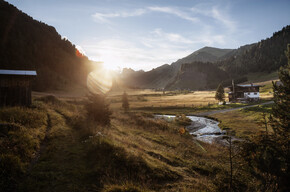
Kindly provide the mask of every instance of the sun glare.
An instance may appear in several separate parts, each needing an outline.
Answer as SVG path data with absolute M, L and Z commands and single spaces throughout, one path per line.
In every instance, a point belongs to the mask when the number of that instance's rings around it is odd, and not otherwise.
M 94 93 L 95 94 L 104 94 L 108 93 L 111 89 L 113 84 L 113 79 L 111 74 L 109 70 L 102 68 L 103 69 L 96 70 L 90 73 L 87 78 L 87 86 L 90 92 Z

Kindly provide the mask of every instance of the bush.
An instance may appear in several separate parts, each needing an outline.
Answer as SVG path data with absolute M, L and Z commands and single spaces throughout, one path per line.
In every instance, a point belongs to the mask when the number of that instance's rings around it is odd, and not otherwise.
M 183 114 L 181 115 L 177 115 L 175 119 L 175 121 L 178 125 L 182 126 L 186 126 L 191 125 L 191 123 L 192 121 L 187 117 Z
M 92 120 L 103 125 L 107 125 L 110 124 L 110 118 L 112 113 L 109 109 L 109 103 L 108 105 L 105 101 L 105 97 L 100 95 L 92 95 L 88 97 L 89 102 L 85 105 L 85 107 L 87 112 L 87 116 L 89 120 Z

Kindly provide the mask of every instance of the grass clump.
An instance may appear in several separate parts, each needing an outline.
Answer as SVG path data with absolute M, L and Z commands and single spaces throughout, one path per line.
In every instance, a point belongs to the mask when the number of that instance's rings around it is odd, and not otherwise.
M 58 98 L 52 95 L 47 95 L 49 96 L 44 96 L 36 99 L 36 101 L 41 101 L 48 104 L 59 105 L 63 104 Z
M 0 121 L 3 122 L 15 123 L 23 126 L 29 128 L 38 128 L 41 126 L 46 124 L 47 118 L 45 111 L 41 110 L 28 108 L 16 107 L 6 107 L 8 108 L 4 108 L 0 109 Z

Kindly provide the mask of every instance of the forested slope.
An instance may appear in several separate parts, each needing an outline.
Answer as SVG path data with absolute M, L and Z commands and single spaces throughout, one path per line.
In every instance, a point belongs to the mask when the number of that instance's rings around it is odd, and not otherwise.
M 86 77 L 91 68 L 91 64 L 87 57 L 80 57 L 76 56 L 76 48 L 71 42 L 61 37 L 54 28 L 36 20 L 22 12 L 12 5 L 2 0 L 0 0 L 0 69 L 14 69 L 37 70 L 38 75 L 33 88 L 37 90 L 60 89 L 75 84 L 84 84 L 86 81 Z

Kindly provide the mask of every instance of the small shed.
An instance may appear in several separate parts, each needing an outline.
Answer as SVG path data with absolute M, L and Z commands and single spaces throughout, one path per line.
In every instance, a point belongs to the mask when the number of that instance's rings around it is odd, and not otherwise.
M 229 87 L 230 91 L 228 94 L 229 94 L 229 101 L 232 102 L 241 102 L 258 101 L 259 99 L 259 88 L 262 86 L 258 85 L 250 84 L 243 85 L 239 85 L 233 84 L 233 85 Z
M 36 71 L 20 70 L 4 70 L 0 69 L 0 106 L 16 106 L 14 105 L 29 106 L 31 103 L 31 81 L 35 78 L 37 74 Z

